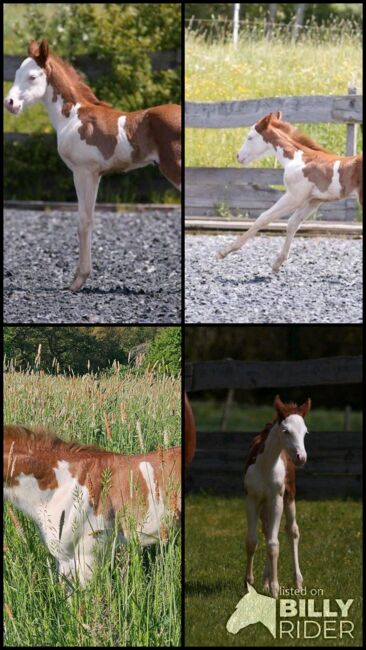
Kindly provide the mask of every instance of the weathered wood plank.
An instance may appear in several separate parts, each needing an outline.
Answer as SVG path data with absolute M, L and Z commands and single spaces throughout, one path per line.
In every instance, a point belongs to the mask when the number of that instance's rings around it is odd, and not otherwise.
M 240 210 L 249 216 L 254 218 L 270 207 L 283 195 L 284 191 L 270 187 L 268 185 L 283 185 L 283 170 L 277 169 L 195 168 L 186 168 L 185 173 L 185 198 L 186 214 L 198 216 L 216 214 L 219 206 L 225 205 L 228 209 Z M 317 209 L 312 218 L 321 218 L 336 221 L 357 221 L 358 215 L 357 200 L 351 197 L 340 201 L 325 203 Z
M 300 361 L 287 361 L 283 362 L 275 361 L 270 362 L 225 360 L 219 361 L 210 361 L 185 364 L 185 387 L 186 391 L 215 390 L 233 388 L 246 388 L 250 389 L 264 387 L 311 386 L 325 384 L 362 383 L 362 356 L 340 356 Z
M 347 222 L 349 223 L 331 221 L 327 222 L 320 222 L 316 220 L 310 220 L 300 224 L 298 234 L 311 236 L 318 235 L 332 235 L 361 237 L 363 229 L 361 223 Z M 247 230 L 251 227 L 253 220 L 245 220 L 241 219 L 231 220 L 210 216 L 201 219 L 189 215 L 185 215 L 185 229 L 191 231 L 213 231 L 242 232 Z M 287 229 L 287 221 L 282 221 L 269 224 L 261 229 L 260 233 L 271 233 L 284 234 Z
M 317 95 L 319 96 L 300 96 L 265 98 L 252 100 L 217 102 L 185 102 L 185 126 L 199 128 L 231 128 L 252 126 L 260 117 L 270 112 L 281 110 L 286 121 L 297 123 L 340 122 L 362 122 L 362 95 L 338 96 Z

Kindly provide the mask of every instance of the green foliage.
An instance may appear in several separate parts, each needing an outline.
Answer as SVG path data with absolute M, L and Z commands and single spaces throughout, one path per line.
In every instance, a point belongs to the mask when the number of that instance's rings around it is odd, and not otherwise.
M 150 54 L 159 51 L 179 49 L 180 45 L 180 37 L 181 7 L 178 3 L 157 4 L 141 3 L 69 4 L 55 5 L 55 9 L 49 16 L 45 15 L 42 4 L 28 5 L 26 25 L 16 23 L 13 29 L 25 52 L 31 37 L 39 40 L 47 34 L 48 41 L 57 54 L 73 61 L 78 55 L 87 54 L 98 61 L 107 62 L 108 72 L 102 75 L 94 84 L 90 84 L 98 97 L 128 111 L 162 103 L 180 101 L 180 68 L 168 71 L 154 70 Z
M 145 359 L 145 367 L 152 367 L 161 373 L 167 373 L 177 377 L 180 373 L 181 365 L 181 327 L 168 327 L 157 334 L 150 347 Z
M 10 359 L 16 368 L 42 369 L 54 373 L 64 372 L 68 373 L 70 367 L 75 375 L 109 369 L 112 375 L 114 371 L 111 367 L 115 360 L 119 364 L 127 364 L 128 355 L 137 345 L 151 341 L 156 336 L 158 351 L 162 345 L 161 355 L 166 345 L 166 371 L 171 374 L 178 374 L 176 360 L 180 358 L 180 328 L 174 328 L 133 326 L 135 327 L 117 327 L 97 326 L 93 327 L 79 326 L 28 326 L 5 326 L 4 331 L 4 352 L 8 364 Z M 174 329 L 178 329 L 178 334 L 174 334 Z M 138 375 L 141 369 L 136 369 Z M 179 352 L 175 346 L 179 346 Z

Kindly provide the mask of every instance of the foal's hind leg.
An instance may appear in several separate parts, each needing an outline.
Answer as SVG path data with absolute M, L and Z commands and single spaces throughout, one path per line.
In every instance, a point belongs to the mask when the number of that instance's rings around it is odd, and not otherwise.
M 230 245 L 217 254 L 217 259 L 222 259 L 232 252 L 240 249 L 245 244 L 247 240 L 253 236 L 263 227 L 272 221 L 289 213 L 298 206 L 299 200 L 294 198 L 290 193 L 287 193 L 281 197 L 272 207 L 261 214 L 245 234 L 239 237 Z
M 282 264 L 287 258 L 292 241 L 298 228 L 301 223 L 322 201 L 310 201 L 295 211 L 293 215 L 289 218 L 287 228 L 287 235 L 282 249 L 272 266 L 272 271 L 278 271 Z
M 296 514 L 295 499 L 290 500 L 285 496 L 284 505 L 286 524 L 286 530 L 291 547 L 292 554 L 295 585 L 297 589 L 301 589 L 303 581 L 303 577 L 300 570 L 298 554 L 299 530 L 296 520 Z

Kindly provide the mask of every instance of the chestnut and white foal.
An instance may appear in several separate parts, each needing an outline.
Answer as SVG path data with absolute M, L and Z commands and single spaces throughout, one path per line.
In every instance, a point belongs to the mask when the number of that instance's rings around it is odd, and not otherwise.
M 72 170 L 79 208 L 79 263 L 70 289 L 76 292 L 83 286 L 91 271 L 91 242 L 95 202 L 101 176 L 110 172 L 127 171 L 155 163 L 166 178 L 177 188 L 181 188 L 181 106 L 173 104 L 164 105 L 126 113 L 116 109 L 105 102 L 98 100 L 90 89 L 81 79 L 72 66 L 50 52 L 47 40 L 42 40 L 39 46 L 34 40 L 28 46 L 28 56 L 16 72 L 14 84 L 4 101 L 6 109 L 17 116 L 23 109 L 37 102 L 41 102 L 45 105 L 52 123 L 57 132 L 58 151 L 65 164 Z
M 244 472 L 244 482 L 246 493 L 247 527 L 248 525 L 246 542 L 247 560 L 245 583 L 254 584 L 253 565 L 254 554 L 257 546 L 257 523 L 260 516 L 266 541 L 267 553 L 264 574 L 264 589 L 277 599 L 279 588 L 277 570 L 279 547 L 278 535 L 283 509 L 285 510 L 286 529 L 291 545 L 296 588 L 301 588 L 303 580 L 299 565 L 298 553 L 299 531 L 296 520 L 295 497 L 295 466 L 302 466 L 306 462 L 307 456 L 304 445 L 304 437 L 307 432 L 304 418 L 311 405 L 310 398 L 299 407 L 294 403 L 284 404 L 277 395 L 274 403 L 277 415 L 254 440 L 249 453 Z
M 65 442 L 40 430 L 31 430 L 18 426 L 4 426 L 4 498 L 35 520 L 48 550 L 58 561 L 60 574 L 68 578 L 78 578 L 82 586 L 91 578 L 95 559 L 94 552 L 107 538 L 109 532 L 117 530 L 120 541 L 126 543 L 135 532 L 141 544 L 147 545 L 166 540 L 167 523 L 180 518 L 181 506 L 181 447 L 176 447 L 138 455 L 123 455 L 76 443 Z
M 237 238 L 231 245 L 219 252 L 217 257 L 221 259 L 230 253 L 238 250 L 263 227 L 272 221 L 293 212 L 288 221 L 287 234 L 283 248 L 273 264 L 272 270 L 276 272 L 287 258 L 292 241 L 299 226 L 321 203 L 339 200 L 347 197 L 355 191 L 362 205 L 362 155 L 338 156 L 327 151 L 299 131 L 289 123 L 283 121 L 281 112 L 268 114 L 251 127 L 244 143 L 237 156 L 239 163 L 246 164 L 268 155 L 274 155 L 284 168 L 284 176 L 283 181 L 286 188 L 285 194 L 270 208 L 261 214 L 245 234 Z

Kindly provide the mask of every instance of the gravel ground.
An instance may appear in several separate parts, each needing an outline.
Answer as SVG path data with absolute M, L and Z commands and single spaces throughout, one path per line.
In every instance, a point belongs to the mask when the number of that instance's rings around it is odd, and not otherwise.
M 296 237 L 290 251 L 290 256 L 278 273 L 274 274 L 270 268 L 282 245 L 284 238 L 260 235 L 251 240 L 237 253 L 233 253 L 221 261 L 214 259 L 217 251 L 233 241 L 233 236 L 209 236 L 187 235 L 185 242 L 186 275 L 185 294 L 185 322 L 193 323 L 362 323 L 362 240 L 337 237 Z
M 175 211 L 156 213 L 96 213 L 93 240 L 93 272 L 82 291 L 74 294 L 65 289 L 71 282 L 78 260 L 77 214 L 73 212 L 53 211 L 47 212 L 10 210 L 6 209 L 4 215 L 4 322 L 10 323 L 181 323 L 181 222 L 179 212 Z

